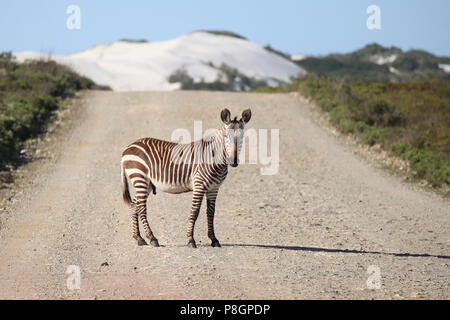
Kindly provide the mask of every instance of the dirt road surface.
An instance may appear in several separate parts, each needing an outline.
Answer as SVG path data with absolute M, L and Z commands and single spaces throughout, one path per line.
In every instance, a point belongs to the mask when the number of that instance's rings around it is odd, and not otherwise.
M 352 147 L 315 120 L 314 108 L 293 95 L 202 92 L 180 92 L 135 93 L 87 92 L 82 94 L 78 114 L 72 129 L 56 137 L 54 145 L 56 156 L 50 159 L 41 159 L 21 191 L 15 194 L 3 210 L 0 234 L 0 298 L 63 299 L 313 299 L 394 299 L 449 298 L 450 260 L 449 201 L 404 182 L 356 155 Z M 229 169 L 229 174 L 219 193 L 216 210 L 216 235 L 224 247 L 212 248 L 206 233 L 206 217 L 204 203 L 195 230 L 198 250 L 186 247 L 186 230 L 192 194 L 173 195 L 160 192 L 148 200 L 149 222 L 162 247 L 138 247 L 131 236 L 131 225 L 128 209 L 122 201 L 120 182 L 120 155 L 124 147 L 135 139 L 148 136 L 169 140 L 174 129 L 184 128 L 193 133 L 194 120 L 203 120 L 203 129 L 220 126 L 220 110 L 227 106 L 234 115 L 251 106 L 254 115 L 246 128 L 279 129 L 279 172 L 274 175 L 261 175 L 259 164 L 248 164 Z M 80 289 L 70 290 L 68 286 L 76 275 L 70 265 L 80 267 Z

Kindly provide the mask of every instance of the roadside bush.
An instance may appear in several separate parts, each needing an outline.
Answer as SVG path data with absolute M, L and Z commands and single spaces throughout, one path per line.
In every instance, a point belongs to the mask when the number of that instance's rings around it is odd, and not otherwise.
M 450 161 L 442 161 L 442 159 L 432 152 L 416 148 L 412 148 L 406 145 L 393 145 L 391 150 L 397 155 L 408 161 L 411 167 L 415 172 L 415 177 L 419 179 L 425 179 L 431 183 L 434 187 L 450 183 Z
M 18 64 L 11 53 L 3 51 L 0 55 L 0 170 L 4 169 L 6 165 L 10 164 L 19 157 L 19 152 L 24 142 L 42 132 L 54 111 L 57 110 L 62 100 L 72 96 L 76 91 L 84 89 L 109 89 L 106 87 L 98 86 L 91 80 L 76 73 L 67 67 L 50 60 L 33 60 Z
M 363 143 L 371 145 L 378 144 L 383 148 L 391 151 L 409 162 L 412 169 L 414 178 L 427 180 L 434 187 L 449 186 L 450 158 L 450 83 L 436 80 L 424 82 L 402 83 L 347 82 L 339 78 L 325 78 L 310 74 L 293 82 L 288 89 L 292 91 L 298 91 L 314 100 L 324 111 L 329 112 L 331 123 L 344 133 L 352 133 L 358 136 Z

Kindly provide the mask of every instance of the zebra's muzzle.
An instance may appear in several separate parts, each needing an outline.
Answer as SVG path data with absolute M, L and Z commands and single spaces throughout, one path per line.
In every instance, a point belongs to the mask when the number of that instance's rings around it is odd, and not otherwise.
M 228 157 L 227 160 L 227 164 L 228 164 L 233 167 L 237 167 L 238 165 L 238 160 L 232 157 Z

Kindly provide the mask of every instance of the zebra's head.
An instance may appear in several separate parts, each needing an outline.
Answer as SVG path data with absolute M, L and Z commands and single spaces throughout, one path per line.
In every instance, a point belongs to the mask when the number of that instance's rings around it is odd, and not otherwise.
M 248 123 L 251 117 L 251 110 L 247 109 L 243 111 L 241 119 L 238 121 L 236 116 L 232 121 L 231 118 L 231 114 L 229 110 L 225 108 L 221 113 L 221 118 L 225 125 L 223 130 L 224 136 L 224 141 L 226 153 L 226 158 L 227 164 L 229 164 L 233 167 L 237 167 L 239 163 L 239 155 L 242 145 L 244 134 L 244 127 L 246 123 Z

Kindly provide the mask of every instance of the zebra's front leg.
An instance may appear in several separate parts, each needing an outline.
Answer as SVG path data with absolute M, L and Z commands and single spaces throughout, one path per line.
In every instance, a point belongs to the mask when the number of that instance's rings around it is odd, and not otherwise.
M 195 223 L 198 217 L 203 197 L 205 193 L 205 191 L 201 188 L 194 188 L 193 192 L 192 203 L 190 218 L 189 219 L 187 235 L 188 241 L 188 246 L 192 248 L 197 248 L 196 243 L 193 236 L 194 234 L 194 229 Z
M 214 224 L 215 204 L 218 190 L 214 190 L 216 191 L 208 192 L 206 193 L 207 201 L 207 216 L 208 232 L 208 236 L 211 240 L 212 241 L 211 246 L 214 247 L 221 247 L 220 243 L 216 237 L 215 238 L 214 228 Z

